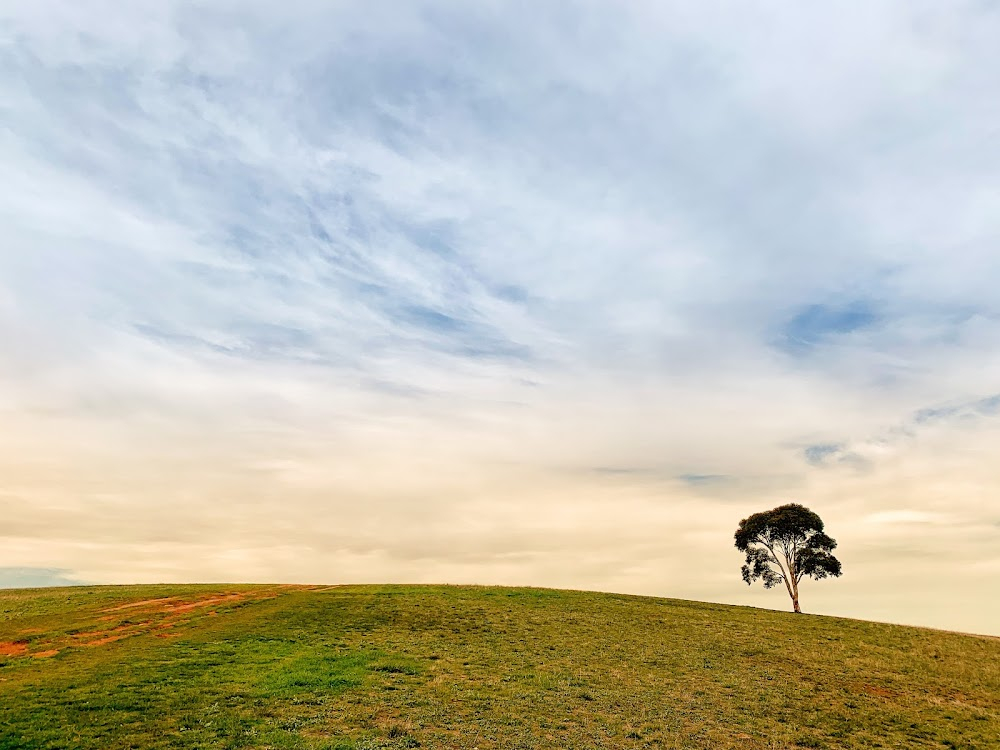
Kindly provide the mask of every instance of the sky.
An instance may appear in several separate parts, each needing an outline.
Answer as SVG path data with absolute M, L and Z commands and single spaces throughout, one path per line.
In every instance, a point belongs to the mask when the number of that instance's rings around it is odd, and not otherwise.
M 745 586 L 732 536 L 742 517 L 792 501 L 814 509 L 837 541 L 844 577 L 802 584 L 804 611 L 1000 635 L 1000 44 L 1000 4 L 987 0 L 874 0 L 846 5 L 775 2 L 415 2 L 34 0 L 0 5 L 0 586 L 74 582 L 434 582 L 527 585 L 625 592 L 789 609 L 784 591 Z

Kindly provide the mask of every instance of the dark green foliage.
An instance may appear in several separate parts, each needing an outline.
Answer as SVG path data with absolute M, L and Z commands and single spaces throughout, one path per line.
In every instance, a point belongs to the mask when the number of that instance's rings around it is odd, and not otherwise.
M 741 569 L 743 580 L 749 585 L 759 579 L 768 590 L 780 583 L 784 583 L 792 600 L 795 611 L 799 613 L 798 585 L 805 576 L 817 579 L 841 576 L 841 563 L 832 554 L 838 543 L 824 532 L 824 523 L 818 515 L 802 505 L 793 503 L 780 506 L 775 509 L 754 514 L 742 520 L 735 534 L 735 547 L 745 554 L 745 562 Z
M 770 557 L 764 549 L 751 548 L 746 550 L 746 560 L 741 570 L 744 581 L 749 585 L 755 580 L 762 579 L 765 588 L 769 589 L 781 582 L 782 578 L 770 568 Z

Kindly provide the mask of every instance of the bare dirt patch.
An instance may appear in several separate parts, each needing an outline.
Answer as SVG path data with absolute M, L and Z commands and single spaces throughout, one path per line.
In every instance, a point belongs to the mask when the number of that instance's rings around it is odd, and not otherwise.
M 27 652 L 27 644 L 20 642 L 13 642 L 5 641 L 0 643 L 0 656 L 21 656 Z
M 0 643 L 0 656 L 29 656 L 43 658 L 57 654 L 64 648 L 97 647 L 135 636 L 149 634 L 164 638 L 180 637 L 178 632 L 169 629 L 181 629 L 192 621 L 203 616 L 218 617 L 227 613 L 224 608 L 220 613 L 219 608 L 243 602 L 256 602 L 275 598 L 284 592 L 305 588 L 300 586 L 284 585 L 261 590 L 240 592 L 227 591 L 210 593 L 200 596 L 172 596 L 147 599 L 121 604 L 101 610 L 103 615 L 86 623 L 90 627 L 79 632 L 40 639 L 36 646 L 42 650 L 28 654 L 28 639 Z M 142 619 L 137 622 L 124 618 L 132 616 L 133 611 Z M 32 629 L 31 634 L 41 633 L 39 629 Z
M 217 596 L 176 605 L 168 605 L 163 608 L 167 611 L 174 612 L 184 612 L 225 603 L 241 601 L 249 597 L 249 594 L 231 594 L 229 595 Z M 255 597 L 259 599 L 264 597 Z
M 150 606 L 155 606 L 176 600 L 179 597 L 162 597 L 164 598 L 151 599 L 128 603 L 111 608 L 103 610 L 105 612 L 115 612 L 134 608 Z
M 100 646 L 129 637 L 127 634 L 121 634 L 117 635 L 111 635 L 92 641 L 85 642 L 80 645 L 90 647 Z
M 124 623 L 113 628 L 109 629 L 75 633 L 72 638 L 79 640 L 96 637 L 105 637 L 109 635 L 118 633 L 123 634 L 123 637 L 145 631 L 152 622 L 151 620 L 138 623 Z

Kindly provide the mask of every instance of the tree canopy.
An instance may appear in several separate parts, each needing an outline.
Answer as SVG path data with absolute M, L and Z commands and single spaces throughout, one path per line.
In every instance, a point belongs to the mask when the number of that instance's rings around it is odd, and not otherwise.
M 735 535 L 735 547 L 745 554 L 745 562 L 741 569 L 744 581 L 749 585 L 759 579 L 769 589 L 783 582 L 792 601 L 794 612 L 800 612 L 798 585 L 805 576 L 817 579 L 840 576 L 842 571 L 841 563 L 832 554 L 838 543 L 825 533 L 823 520 L 814 512 L 799 504 L 791 503 L 766 511 L 756 513 L 741 521 Z

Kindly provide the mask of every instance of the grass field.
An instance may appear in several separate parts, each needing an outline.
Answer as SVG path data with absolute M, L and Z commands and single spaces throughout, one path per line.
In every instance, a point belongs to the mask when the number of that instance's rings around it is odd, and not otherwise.
M 226 585 L 101 587 L 0 591 L 0 749 L 21 748 L 470 748 L 1000 748 L 1000 640 L 882 624 L 674 600 L 532 589 L 410 586 L 295 587 Z

